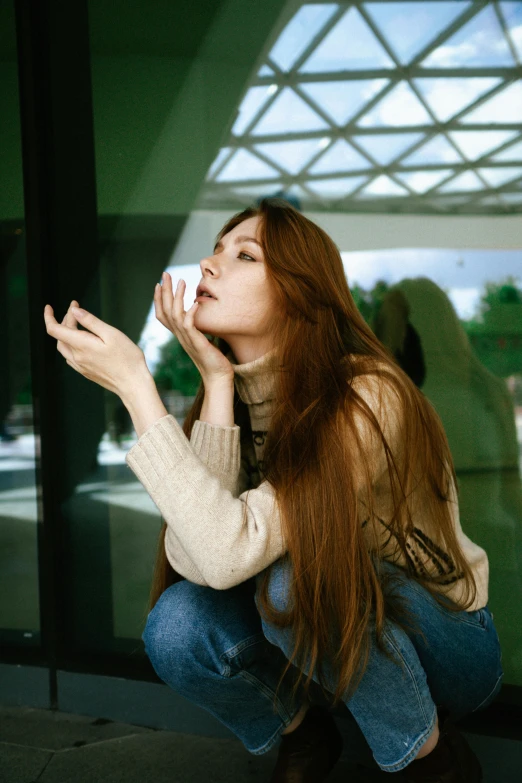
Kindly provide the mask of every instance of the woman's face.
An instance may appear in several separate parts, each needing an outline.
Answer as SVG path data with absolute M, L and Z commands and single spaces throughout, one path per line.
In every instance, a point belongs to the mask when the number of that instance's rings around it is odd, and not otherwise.
M 204 333 L 224 338 L 230 346 L 238 362 L 245 363 L 261 356 L 272 348 L 266 321 L 274 311 L 275 303 L 267 275 L 263 252 L 258 242 L 260 218 L 256 216 L 244 221 L 224 236 L 214 249 L 214 253 L 200 262 L 202 277 L 200 282 L 215 298 L 200 298 L 194 321 L 195 326 Z

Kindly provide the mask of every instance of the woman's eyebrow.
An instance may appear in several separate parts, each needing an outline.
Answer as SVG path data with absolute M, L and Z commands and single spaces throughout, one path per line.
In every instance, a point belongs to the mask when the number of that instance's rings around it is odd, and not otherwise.
M 235 244 L 239 244 L 239 243 L 248 241 L 257 244 L 261 248 L 260 242 L 256 239 L 252 237 L 244 236 L 243 235 L 236 237 Z M 217 242 L 214 248 L 214 253 L 218 248 L 222 247 L 222 242 L 221 240 Z

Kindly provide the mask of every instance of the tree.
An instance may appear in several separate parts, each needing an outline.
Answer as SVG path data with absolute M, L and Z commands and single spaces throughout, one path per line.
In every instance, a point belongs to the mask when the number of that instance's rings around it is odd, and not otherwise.
M 160 359 L 157 365 L 153 376 L 159 391 L 177 390 L 184 396 L 194 396 L 197 392 L 201 379 L 198 369 L 177 338 L 174 336 L 160 348 Z
M 350 289 L 356 305 L 368 325 L 372 327 L 375 322 L 376 317 L 386 294 L 389 289 L 389 285 L 384 280 L 380 280 L 375 283 L 372 289 L 367 290 L 355 283 Z
M 509 277 L 502 281 L 486 283 L 477 311 L 476 315 L 467 321 L 461 322 L 480 361 L 492 372 L 501 377 L 506 377 L 522 372 L 522 291 L 514 277 Z

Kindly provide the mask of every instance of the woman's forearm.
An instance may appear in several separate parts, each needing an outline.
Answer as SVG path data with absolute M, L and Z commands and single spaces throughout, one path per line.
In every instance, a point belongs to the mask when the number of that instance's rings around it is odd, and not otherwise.
M 130 415 L 138 438 L 159 419 L 165 416 L 169 413 L 165 407 L 158 392 L 154 379 L 148 370 L 136 377 L 133 384 L 124 393 L 120 393 L 120 397 Z
M 234 395 L 234 382 L 233 377 L 228 380 L 222 380 L 215 382 L 209 382 L 205 384 L 205 394 L 200 416 L 201 421 L 216 425 L 233 427 L 235 423 L 234 420 L 233 403 Z

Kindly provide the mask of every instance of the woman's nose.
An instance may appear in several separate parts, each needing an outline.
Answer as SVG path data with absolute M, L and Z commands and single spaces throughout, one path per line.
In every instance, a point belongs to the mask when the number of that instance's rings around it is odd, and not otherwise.
M 200 261 L 200 266 L 202 274 L 209 273 L 213 276 L 219 274 L 217 263 L 213 257 L 206 257 Z

